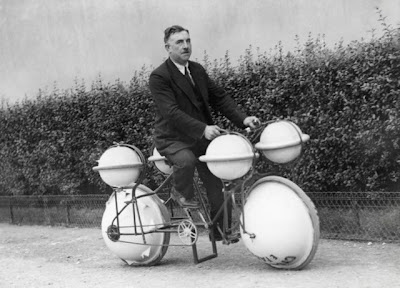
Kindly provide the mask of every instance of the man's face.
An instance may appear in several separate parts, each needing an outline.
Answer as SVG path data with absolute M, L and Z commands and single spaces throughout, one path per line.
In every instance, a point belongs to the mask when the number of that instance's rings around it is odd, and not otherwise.
M 165 46 L 165 47 L 168 52 L 171 59 L 176 62 L 182 65 L 185 65 L 189 59 L 191 55 L 192 50 L 191 47 L 191 43 L 189 33 L 185 31 L 181 31 L 173 34 L 170 36 Z

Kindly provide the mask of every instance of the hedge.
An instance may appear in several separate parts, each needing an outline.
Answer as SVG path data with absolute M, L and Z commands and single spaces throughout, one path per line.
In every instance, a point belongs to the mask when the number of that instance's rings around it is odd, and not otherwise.
M 284 167 L 265 163 L 260 164 L 260 168 L 266 171 L 274 171 L 290 178 L 307 191 L 399 191 L 400 163 L 400 29 L 395 29 L 382 22 L 383 35 L 379 37 L 373 36 L 368 40 L 355 41 L 345 46 L 340 42 L 333 48 L 326 48 L 323 37 L 314 39 L 310 36 L 305 44 L 288 53 L 283 53 L 283 47 L 279 44 L 272 51 L 265 52 L 249 47 L 236 65 L 232 65 L 228 51 L 224 58 L 211 62 L 206 54 L 202 62 L 212 78 L 226 89 L 245 112 L 251 115 L 256 115 L 263 121 L 275 119 L 290 119 L 312 138 L 305 146 L 304 155 L 297 161 Z M 0 114 L 0 195 L 63 194 L 91 194 L 108 193 L 109 190 L 92 168 L 104 150 L 115 142 L 134 144 L 148 157 L 151 145 L 154 117 L 153 103 L 148 87 L 148 78 L 151 68 L 146 66 L 136 72 L 128 84 L 117 79 L 114 83 L 103 83 L 101 76 L 88 88 L 83 81 L 77 80 L 73 88 L 61 91 L 56 87 L 51 91 L 40 90 L 35 99 L 27 99 L 13 105 L 3 104 Z M 145 184 L 154 189 L 161 180 L 160 175 L 153 169 L 149 169 Z M 223 116 L 215 114 L 217 124 L 228 129 L 234 129 Z

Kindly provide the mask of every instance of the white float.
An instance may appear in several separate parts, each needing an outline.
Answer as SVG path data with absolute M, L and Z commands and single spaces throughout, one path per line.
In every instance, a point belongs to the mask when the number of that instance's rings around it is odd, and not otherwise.
M 154 265 L 162 259 L 168 248 L 170 237 L 170 233 L 164 232 L 151 232 L 163 227 L 164 223 L 170 223 L 170 217 L 167 209 L 158 196 L 154 195 L 138 198 L 137 203 L 139 210 L 139 214 L 135 209 L 135 219 L 134 216 L 132 203 L 128 203 L 132 198 L 132 189 L 125 189 L 125 190 L 112 194 L 106 205 L 102 220 L 102 236 L 108 248 L 120 258 L 130 265 Z M 135 196 L 152 193 L 152 190 L 143 185 L 139 185 L 136 189 Z M 117 198 L 118 211 L 120 211 L 117 222 L 116 217 L 117 213 L 115 201 L 115 197 Z M 109 234 L 110 231 L 118 232 L 118 224 L 119 226 L 119 233 L 124 234 L 139 234 L 137 235 L 118 235 L 118 233 L 113 233 Z M 139 218 L 142 222 L 142 229 L 139 223 Z M 141 235 L 142 231 L 145 234 Z
M 166 161 L 166 157 L 160 155 L 155 146 L 152 152 L 152 156 L 149 157 L 148 160 L 154 163 L 157 169 L 161 172 L 168 175 L 172 174 L 173 170 L 173 166 L 169 165 Z
M 244 244 L 251 253 L 262 259 L 271 266 L 283 269 L 300 269 L 306 266 L 312 259 L 316 251 L 319 239 L 319 220 L 314 206 L 306 194 L 294 183 L 284 178 L 277 176 L 268 176 L 257 181 L 251 188 L 243 209 L 243 215 L 241 215 L 241 220 L 247 233 L 241 229 L 241 233 Z
M 117 145 L 109 148 L 103 153 L 98 161 L 98 166 L 94 167 L 93 170 L 98 171 L 103 181 L 107 184 L 112 187 L 129 187 L 133 185 L 139 177 L 143 164 L 141 159 L 139 155 L 133 146 L 129 145 Z
M 303 133 L 297 125 L 289 121 L 278 121 L 268 125 L 263 131 L 260 137 L 260 142 L 255 144 L 255 148 L 262 151 L 266 158 L 273 162 L 282 164 L 292 161 L 300 155 L 302 148 L 302 144 L 310 139 L 309 135 Z
M 210 171 L 217 177 L 224 180 L 232 180 L 237 179 L 243 176 L 251 169 L 253 160 L 255 156 L 251 143 L 244 137 L 234 134 L 228 134 L 219 136 L 212 140 L 207 149 L 206 154 L 199 157 L 199 161 L 206 162 Z

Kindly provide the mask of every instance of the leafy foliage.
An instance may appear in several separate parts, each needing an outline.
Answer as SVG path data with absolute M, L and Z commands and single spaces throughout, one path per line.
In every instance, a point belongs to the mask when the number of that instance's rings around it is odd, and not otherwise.
M 232 66 L 228 52 L 223 59 L 211 63 L 206 53 L 203 63 L 212 78 L 226 89 L 246 113 L 259 116 L 263 121 L 282 118 L 289 119 L 299 125 L 303 131 L 311 136 L 311 140 L 306 144 L 303 157 L 296 162 L 284 167 L 268 164 L 260 164 L 262 169 L 284 174 L 308 191 L 394 191 L 399 189 L 400 180 L 400 31 L 385 24 L 384 18 L 380 15 L 383 31 L 383 36 L 366 41 L 356 41 L 344 47 L 340 42 L 332 49 L 327 49 L 322 36 L 315 39 L 310 35 L 304 46 L 299 45 L 296 51 L 284 55 L 281 44 L 268 53 L 257 50 L 255 56 L 251 46 L 245 52 L 237 66 Z M 100 77 L 88 89 L 77 81 L 74 88 L 61 92 L 56 88 L 50 93 L 41 90 L 35 100 L 27 100 L 12 106 L 4 106 L 0 111 L 0 154 L 2 160 L 0 166 L 0 195 L 108 193 L 108 189 L 92 169 L 103 152 L 115 142 L 123 142 L 135 145 L 142 150 L 145 156 L 149 156 L 154 117 L 152 101 L 148 87 L 149 70 L 144 66 L 128 84 L 117 81 L 112 84 L 104 84 Z M 149 169 L 145 184 L 153 188 L 161 181 L 160 175 L 153 169 Z M 234 129 L 225 118 L 216 114 L 217 123 L 225 128 Z

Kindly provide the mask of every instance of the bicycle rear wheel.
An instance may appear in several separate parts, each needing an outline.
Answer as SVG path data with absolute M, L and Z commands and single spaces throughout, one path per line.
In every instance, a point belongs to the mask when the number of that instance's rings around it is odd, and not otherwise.
M 302 269 L 311 262 L 317 250 L 320 232 L 319 227 L 319 218 L 314 205 L 309 197 L 305 194 L 301 188 L 289 180 L 278 176 L 268 176 L 257 181 L 250 189 L 244 205 L 243 212 L 241 219 L 243 225 L 241 230 L 242 238 L 245 245 L 253 254 L 261 259 L 274 268 L 283 269 L 293 269 L 298 270 Z
M 136 205 L 138 205 L 139 214 L 135 208 L 135 213 L 131 202 L 129 202 L 132 198 L 132 189 L 126 189 L 123 191 L 115 193 L 111 196 L 106 205 L 102 220 L 102 236 L 108 248 L 115 254 L 129 265 L 149 266 L 157 264 L 163 257 L 167 251 L 170 238 L 170 232 L 160 232 L 158 229 L 162 228 L 165 224 L 170 222 L 170 218 L 168 210 L 157 195 L 151 195 L 137 199 Z M 152 193 L 151 189 L 143 185 L 139 185 L 136 190 L 136 196 Z M 115 201 L 117 201 L 119 214 L 118 221 L 114 220 L 117 214 Z M 140 226 L 139 218 L 143 225 Z M 127 234 L 137 234 L 135 235 L 125 235 Z

